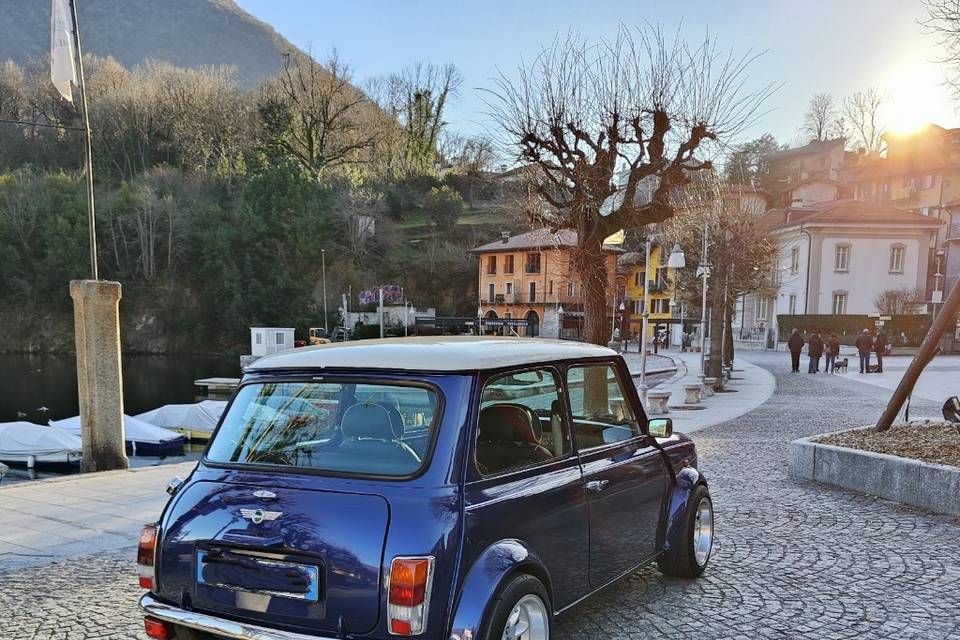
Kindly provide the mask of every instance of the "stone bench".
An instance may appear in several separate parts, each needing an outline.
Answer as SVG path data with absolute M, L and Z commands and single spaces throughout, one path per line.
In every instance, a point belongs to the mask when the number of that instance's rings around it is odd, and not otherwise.
M 668 413 L 668 409 L 667 404 L 671 394 L 669 391 L 648 391 L 646 395 L 647 399 L 647 412 L 651 415 L 659 415 Z
M 685 404 L 696 404 L 700 402 L 700 396 L 702 389 L 701 384 L 688 384 L 683 386 L 686 395 L 684 400 Z
M 703 390 L 705 397 L 711 397 L 714 393 L 714 388 L 717 383 L 717 377 L 706 377 L 704 379 Z

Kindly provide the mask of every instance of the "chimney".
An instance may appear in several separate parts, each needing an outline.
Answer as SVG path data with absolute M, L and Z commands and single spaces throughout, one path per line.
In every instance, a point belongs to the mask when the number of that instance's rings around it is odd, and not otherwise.
M 508 243 L 510 236 L 510 232 L 508 231 L 502 231 L 501 234 L 501 242 L 504 244 Z

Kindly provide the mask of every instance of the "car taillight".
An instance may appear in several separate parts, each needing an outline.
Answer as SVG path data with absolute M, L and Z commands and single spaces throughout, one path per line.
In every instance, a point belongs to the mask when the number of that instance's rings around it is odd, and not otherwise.
M 147 617 L 144 620 L 145 631 L 148 637 L 157 640 L 169 640 L 170 636 L 168 634 L 167 629 L 164 623 L 153 618 Z
M 408 636 L 423 633 L 427 617 L 433 574 L 434 557 L 397 557 L 392 560 L 389 582 L 388 599 L 388 612 L 389 630 L 392 635 Z
M 154 570 L 155 554 L 157 535 L 157 527 L 154 525 L 145 525 L 141 531 L 138 547 L 137 561 L 139 573 L 139 584 L 141 588 L 152 590 L 154 586 Z

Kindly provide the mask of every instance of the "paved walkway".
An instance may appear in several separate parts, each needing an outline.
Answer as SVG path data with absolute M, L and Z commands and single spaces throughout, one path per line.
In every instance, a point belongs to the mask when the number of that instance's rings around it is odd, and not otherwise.
M 672 371 L 673 375 L 667 379 L 661 378 L 647 381 L 651 389 L 671 391 L 671 395 L 668 401 L 668 416 L 673 420 L 675 431 L 691 433 L 745 414 L 765 402 L 775 391 L 774 377 L 764 369 L 742 358 L 738 358 L 734 366 L 734 378 L 727 384 L 727 392 L 717 393 L 695 405 L 685 405 L 685 385 L 699 383 L 700 353 L 670 350 L 662 352 L 661 359 L 668 358 L 673 362 L 672 366 L 661 365 L 664 370 Z M 639 371 L 640 354 L 626 354 L 625 358 L 632 371 Z M 648 374 L 651 370 L 650 358 L 648 354 Z M 640 383 L 635 375 L 635 382 Z
M 914 389 L 913 397 L 930 400 L 942 404 L 949 397 L 960 394 L 960 356 L 952 355 L 942 355 L 934 358 L 925 368 Z M 848 373 L 839 375 L 858 382 L 892 390 L 896 388 L 913 358 L 909 356 L 897 356 L 885 357 L 883 361 L 884 372 L 880 374 L 859 374 L 859 361 L 857 356 L 849 357 Z M 875 357 L 871 357 L 871 363 L 876 363 Z M 941 415 L 937 410 L 936 415 Z

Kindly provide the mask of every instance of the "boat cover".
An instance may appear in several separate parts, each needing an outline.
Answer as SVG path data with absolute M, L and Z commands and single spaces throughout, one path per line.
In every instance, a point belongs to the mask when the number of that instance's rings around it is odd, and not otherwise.
M 79 437 L 60 428 L 35 424 L 30 422 L 20 421 L 16 422 L 0 423 L 0 459 L 18 459 L 32 455 L 38 458 L 58 458 L 63 456 L 65 460 L 68 453 L 77 458 L 82 452 L 82 445 Z
M 159 444 L 182 438 L 181 434 L 157 426 L 125 414 L 124 419 L 124 425 L 125 441 L 132 442 Z M 56 421 L 50 421 L 50 425 L 79 436 L 81 432 L 81 424 L 80 415 Z
M 212 433 L 227 405 L 227 401 L 205 400 L 198 403 L 184 404 L 168 404 L 153 410 L 138 414 L 134 417 L 150 424 L 170 429 L 187 429 L 194 431 Z

